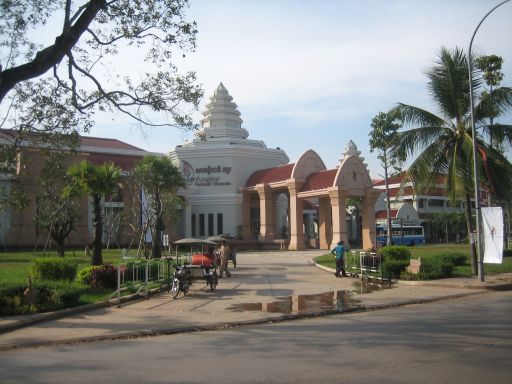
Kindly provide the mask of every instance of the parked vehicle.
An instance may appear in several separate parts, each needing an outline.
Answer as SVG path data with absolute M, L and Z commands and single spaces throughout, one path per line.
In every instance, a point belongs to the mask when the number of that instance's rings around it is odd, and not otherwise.
M 171 296 L 175 299 L 179 294 L 180 290 L 185 295 L 188 293 L 190 284 L 189 278 L 190 272 L 185 264 L 181 265 L 176 265 L 172 281 L 170 292 Z
M 191 252 L 190 256 L 181 256 L 183 261 L 181 265 L 176 264 L 170 291 L 173 298 L 178 297 L 180 290 L 184 295 L 188 293 L 190 285 L 195 281 L 204 281 L 209 286 L 211 291 L 214 292 L 218 284 L 218 276 L 215 265 L 213 265 L 212 255 L 208 252 L 204 252 L 204 246 L 208 248 L 217 244 L 207 240 L 191 238 L 187 238 L 175 241 L 176 246 L 183 244 L 191 247 Z M 201 253 L 194 254 L 194 246 L 201 246 Z M 177 253 L 176 260 L 179 261 L 178 251 Z M 189 258 L 189 261 L 184 261 Z
M 400 225 L 392 225 L 392 245 L 406 245 L 408 246 L 421 245 L 425 244 L 424 230 L 422 226 Z M 387 225 L 376 225 L 376 241 L 384 246 L 387 242 Z

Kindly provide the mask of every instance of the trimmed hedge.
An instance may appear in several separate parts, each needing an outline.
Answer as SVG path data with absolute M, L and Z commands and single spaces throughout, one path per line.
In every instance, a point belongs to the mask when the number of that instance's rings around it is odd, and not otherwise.
M 61 281 L 35 281 L 32 286 L 33 292 L 36 300 L 32 303 L 24 303 L 24 298 L 25 286 L 16 284 L 0 286 L 0 315 L 15 315 L 42 312 L 57 310 L 76 306 L 80 304 L 80 296 L 84 289 L 82 285 L 76 283 Z
M 32 260 L 31 265 L 31 272 L 34 278 L 40 280 L 63 280 L 72 281 L 75 279 L 77 271 L 77 263 L 73 260 L 57 257 L 43 257 Z
M 407 266 L 409 265 L 409 261 L 411 256 L 410 249 L 406 246 L 383 246 L 379 251 L 382 255 L 382 272 L 384 277 L 392 279 L 396 279 L 400 278 L 400 275 L 405 271 Z
M 419 277 L 421 279 L 427 280 L 432 279 L 446 278 L 451 277 L 454 268 L 454 264 L 449 258 L 445 258 L 443 256 L 439 257 L 427 257 L 421 259 L 421 271 Z
M 440 259 L 455 266 L 461 266 L 466 264 L 467 260 L 467 258 L 465 254 L 461 252 L 449 252 L 451 253 L 447 253 L 436 255 L 435 257 Z
M 407 266 L 409 265 L 409 261 L 401 260 L 384 260 L 383 262 L 382 269 L 383 277 L 392 279 L 396 279 L 400 278 L 401 274 L 405 271 Z
M 411 256 L 410 249 L 406 246 L 385 246 L 379 249 L 379 253 L 381 253 L 384 261 L 389 260 L 398 260 L 409 261 Z

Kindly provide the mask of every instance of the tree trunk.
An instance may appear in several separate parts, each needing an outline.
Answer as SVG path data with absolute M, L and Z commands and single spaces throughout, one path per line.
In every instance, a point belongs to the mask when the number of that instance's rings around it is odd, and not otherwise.
M 94 228 L 93 249 L 93 253 L 91 261 L 91 265 L 98 266 L 103 264 L 102 257 L 102 246 L 103 224 L 102 220 L 101 199 L 101 195 L 96 194 L 92 196 L 93 198 L 93 224 Z
M 389 193 L 388 174 L 387 155 L 385 151 L 384 153 L 385 162 L 384 167 L 385 178 L 386 200 L 387 222 L 387 246 L 393 245 L 392 244 L 392 226 L 391 219 L 390 198 Z
M 154 197 L 155 201 L 155 221 L 153 238 L 152 245 L 152 258 L 161 258 L 162 250 L 161 240 L 160 233 L 163 226 L 163 222 L 162 215 L 163 211 L 162 206 L 161 196 L 159 192 L 156 192 Z
M 478 275 L 477 262 L 477 257 L 476 242 L 478 239 L 473 238 L 473 227 L 471 217 L 471 202 L 470 195 L 466 193 L 466 203 L 465 201 L 466 209 L 466 224 L 470 243 L 471 255 L 471 265 L 473 275 Z

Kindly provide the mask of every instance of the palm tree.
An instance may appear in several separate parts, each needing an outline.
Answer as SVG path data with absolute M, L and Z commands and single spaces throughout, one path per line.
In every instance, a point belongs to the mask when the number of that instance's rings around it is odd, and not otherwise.
M 103 264 L 102 256 L 103 220 L 103 213 L 101 203 L 102 198 L 115 191 L 121 176 L 121 169 L 112 163 L 97 164 L 93 164 L 84 159 L 80 164 L 70 167 L 67 174 L 73 179 L 74 183 L 67 189 L 65 193 L 70 196 L 84 193 L 88 194 L 92 201 L 93 209 L 93 225 L 94 229 L 93 246 L 93 253 L 91 261 L 91 265 L 97 266 Z
M 471 215 L 471 198 L 474 192 L 473 164 L 472 155 L 473 151 L 470 118 L 469 80 L 466 55 L 460 49 L 450 50 L 442 48 L 435 64 L 426 74 L 428 78 L 428 89 L 439 110 L 439 116 L 420 108 L 400 103 L 395 109 L 401 116 L 405 126 L 413 127 L 407 131 L 399 132 L 393 144 L 392 153 L 403 158 L 418 154 L 408 169 L 404 182 L 412 182 L 417 191 L 427 190 L 442 175 L 451 202 L 463 199 L 465 203 L 466 225 L 469 235 L 473 230 Z M 476 139 L 478 156 L 478 167 L 480 171 L 482 187 L 491 190 L 496 197 L 506 200 L 510 198 L 512 190 L 512 164 L 498 151 L 494 149 L 479 135 Z M 510 89 L 506 89 L 502 92 L 494 92 L 501 97 L 493 98 L 493 103 L 502 111 L 512 106 L 512 99 Z M 481 99 L 475 107 L 475 124 L 482 124 L 489 108 L 486 104 L 488 99 Z M 511 137 L 512 129 L 510 125 L 494 125 L 494 129 L 502 131 L 505 138 Z M 472 272 L 477 274 L 476 245 L 472 242 Z M 483 81 L 473 76 L 473 88 L 478 96 Z
M 148 199 L 148 206 L 145 213 L 147 218 L 152 238 L 152 258 L 159 258 L 161 255 L 161 238 L 160 234 L 164 226 L 163 216 L 165 203 L 176 204 L 175 196 L 178 189 L 186 187 L 186 181 L 180 169 L 172 161 L 169 157 L 164 156 L 146 155 L 136 167 L 134 172 L 136 181 L 143 189 Z M 166 207 L 170 210 L 170 207 Z

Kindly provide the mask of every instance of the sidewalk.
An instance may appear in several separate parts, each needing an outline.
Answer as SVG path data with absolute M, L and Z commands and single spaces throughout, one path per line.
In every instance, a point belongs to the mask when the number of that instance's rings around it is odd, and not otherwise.
M 232 271 L 232 278 L 222 278 L 216 291 L 212 292 L 202 282 L 194 283 L 188 295 L 174 300 L 166 292 L 123 304 L 120 308 L 102 303 L 84 308 L 79 308 L 47 314 L 0 318 L 0 350 L 24 347 L 71 343 L 177 333 L 286 320 L 303 317 L 334 313 L 370 310 L 484 293 L 492 289 L 512 289 L 512 274 L 488 276 L 483 284 L 476 278 L 458 278 L 420 282 L 401 282 L 393 287 L 366 292 L 357 278 L 335 278 L 332 271 L 316 267 L 310 260 L 326 251 L 315 251 L 262 252 L 240 253 L 238 257 L 238 268 Z

